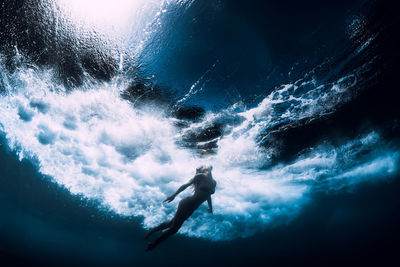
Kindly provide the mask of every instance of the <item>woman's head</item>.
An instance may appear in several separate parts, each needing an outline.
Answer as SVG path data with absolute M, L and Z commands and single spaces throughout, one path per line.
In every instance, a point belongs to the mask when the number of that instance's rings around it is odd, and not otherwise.
M 200 167 L 196 168 L 196 174 L 203 173 L 207 173 L 211 174 L 212 168 L 214 168 L 210 165 L 201 165 L 203 166 L 198 166 Z

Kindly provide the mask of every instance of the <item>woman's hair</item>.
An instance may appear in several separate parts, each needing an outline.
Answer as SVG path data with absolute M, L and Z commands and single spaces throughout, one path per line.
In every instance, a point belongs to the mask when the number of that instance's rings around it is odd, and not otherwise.
M 204 172 L 211 173 L 213 167 L 210 165 L 206 166 L 208 165 L 201 165 L 203 166 L 198 166 L 200 167 L 196 168 L 196 174 L 201 173 L 206 173 Z

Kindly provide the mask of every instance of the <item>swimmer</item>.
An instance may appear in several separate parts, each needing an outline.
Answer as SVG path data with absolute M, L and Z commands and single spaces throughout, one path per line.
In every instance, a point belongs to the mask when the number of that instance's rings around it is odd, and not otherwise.
M 179 203 L 176 213 L 172 220 L 161 223 L 158 227 L 150 228 L 144 239 L 147 240 L 153 233 L 167 229 L 153 242 L 149 243 L 146 251 L 153 250 L 158 244 L 177 232 L 180 228 L 185 220 L 189 218 L 192 214 L 203 202 L 207 201 L 208 205 L 208 212 L 213 213 L 211 195 L 215 193 L 216 182 L 211 175 L 212 166 L 201 166 L 196 169 L 196 175 L 187 183 L 183 185 L 173 194 L 163 201 L 166 202 L 172 202 L 177 195 L 191 185 L 194 187 L 194 194 L 181 200 Z

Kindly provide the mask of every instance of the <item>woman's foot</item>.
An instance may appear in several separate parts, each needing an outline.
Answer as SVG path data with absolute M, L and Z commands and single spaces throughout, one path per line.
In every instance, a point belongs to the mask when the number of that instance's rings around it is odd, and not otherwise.
M 146 252 L 153 250 L 156 246 L 155 243 L 151 242 L 149 242 L 147 248 L 146 247 Z

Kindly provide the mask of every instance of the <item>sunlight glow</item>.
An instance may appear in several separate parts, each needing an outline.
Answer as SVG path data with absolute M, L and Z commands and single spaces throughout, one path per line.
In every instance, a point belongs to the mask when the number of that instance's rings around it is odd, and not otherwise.
M 130 21 L 135 15 L 139 11 L 147 4 L 153 2 L 152 0 L 99 0 L 57 0 L 60 7 L 66 13 L 76 22 L 93 27 L 102 29 L 121 30 L 127 27 Z

